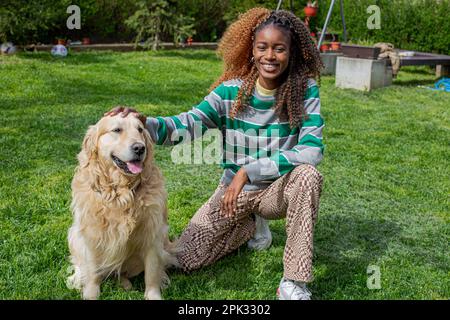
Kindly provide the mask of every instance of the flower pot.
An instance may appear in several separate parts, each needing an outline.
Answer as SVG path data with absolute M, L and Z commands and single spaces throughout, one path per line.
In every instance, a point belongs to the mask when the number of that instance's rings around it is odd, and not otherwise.
M 329 44 L 324 43 L 324 45 L 323 43 L 320 47 L 320 51 L 322 52 L 325 52 L 329 50 L 330 48 Z
M 304 12 L 307 17 L 315 17 L 317 14 L 318 8 L 316 7 L 308 7 L 308 6 L 304 8 Z
M 57 44 L 62 45 L 66 45 L 66 40 L 64 39 L 57 39 Z
M 85 45 L 89 45 L 90 43 L 90 38 L 86 37 L 85 36 L 82 40 L 82 44 Z
M 336 51 L 340 50 L 340 42 L 331 42 L 331 50 Z

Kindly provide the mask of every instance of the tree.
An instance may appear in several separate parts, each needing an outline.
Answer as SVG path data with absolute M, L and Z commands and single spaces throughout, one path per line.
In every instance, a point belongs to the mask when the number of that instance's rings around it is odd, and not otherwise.
M 162 0 L 143 0 L 138 2 L 138 10 L 129 18 L 125 22 L 130 28 L 135 30 L 137 34 L 135 41 L 136 46 L 140 41 L 144 41 L 144 46 L 152 45 L 152 50 L 157 50 L 160 42 L 162 33 L 172 33 L 173 14 L 169 9 L 169 5 L 168 1 Z
M 173 41 L 176 46 L 185 39 L 186 39 L 193 36 L 196 32 L 194 29 L 195 25 L 195 23 L 194 25 L 195 20 L 194 18 L 182 15 L 176 15 L 173 20 Z

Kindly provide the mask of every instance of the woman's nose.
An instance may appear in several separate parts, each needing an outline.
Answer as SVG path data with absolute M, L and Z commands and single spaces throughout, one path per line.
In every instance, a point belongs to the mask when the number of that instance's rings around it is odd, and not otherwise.
M 271 59 L 269 60 L 275 59 L 275 55 L 274 52 L 275 54 L 274 50 L 270 49 L 268 51 L 267 49 L 266 55 L 266 59 Z

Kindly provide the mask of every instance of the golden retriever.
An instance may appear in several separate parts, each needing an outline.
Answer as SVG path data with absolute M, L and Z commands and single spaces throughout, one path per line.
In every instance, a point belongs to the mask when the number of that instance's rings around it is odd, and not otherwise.
M 176 260 L 169 248 L 167 217 L 167 197 L 162 174 L 154 162 L 151 139 L 140 120 L 131 115 L 126 117 L 116 116 L 103 117 L 95 126 L 90 126 L 82 144 L 82 149 L 78 156 L 79 165 L 76 170 L 72 183 L 72 203 L 73 223 L 68 232 L 68 241 L 74 273 L 67 280 L 68 287 L 81 290 L 83 299 L 97 299 L 100 293 L 100 282 L 106 277 L 112 274 L 117 274 L 123 287 L 131 290 L 130 278 L 144 271 L 145 275 L 145 299 L 161 299 L 160 288 L 169 282 L 165 269 L 169 264 L 176 264 Z

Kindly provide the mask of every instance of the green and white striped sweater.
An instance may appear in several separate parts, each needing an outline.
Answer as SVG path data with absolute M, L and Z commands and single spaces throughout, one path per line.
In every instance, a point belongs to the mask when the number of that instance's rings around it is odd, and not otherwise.
M 303 163 L 315 166 L 322 160 L 323 154 L 322 132 L 324 125 L 324 121 L 320 113 L 320 103 L 318 86 L 313 79 L 309 80 L 304 105 L 308 118 L 302 125 L 291 129 L 288 122 L 281 122 L 272 107 L 275 101 L 274 96 L 264 96 L 255 89 L 250 101 L 250 105 L 232 120 L 229 115 L 233 103 L 242 84 L 241 80 L 236 79 L 224 82 L 210 93 L 200 104 L 188 111 L 177 116 L 165 117 L 147 118 L 147 127 L 153 140 L 160 145 L 174 145 L 186 140 L 196 139 L 209 129 L 219 129 L 222 135 L 222 156 L 221 165 L 225 170 L 221 182 L 228 185 L 241 167 L 245 168 L 249 178 L 249 182 L 243 189 L 247 191 L 263 189 L 279 177 L 289 172 L 296 166 Z

